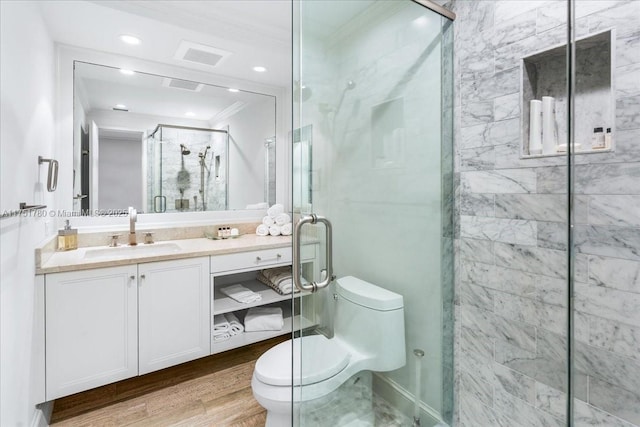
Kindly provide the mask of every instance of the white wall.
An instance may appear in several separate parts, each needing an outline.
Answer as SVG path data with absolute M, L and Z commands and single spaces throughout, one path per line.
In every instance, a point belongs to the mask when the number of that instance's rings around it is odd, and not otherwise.
M 264 101 L 255 103 L 239 112 L 220 125 L 229 127 L 229 187 L 228 191 L 229 203 L 229 209 L 244 209 L 246 205 L 266 201 L 264 197 L 265 162 L 265 150 L 264 143 L 266 139 L 275 136 L 276 124 L 275 101 L 273 97 L 265 97 Z M 276 148 L 276 152 L 285 146 L 281 145 Z
M 53 204 L 54 194 L 46 192 L 46 166 L 38 166 L 37 156 L 55 157 L 54 146 L 55 131 L 54 118 L 55 72 L 54 44 L 47 31 L 35 2 L 4 2 L 0 3 L 0 97 L 1 101 L 0 166 L 0 211 L 11 210 L 18 207 L 19 202 Z M 40 294 L 35 291 L 34 275 L 35 271 L 34 248 L 47 235 L 46 224 L 51 220 L 31 217 L 0 219 L 0 305 L 1 324 L 0 349 L 0 425 L 7 426 L 31 425 L 38 412 L 34 405 L 44 399 L 44 360 L 40 358 L 43 342 L 43 319 L 39 317 L 41 308 L 37 309 Z

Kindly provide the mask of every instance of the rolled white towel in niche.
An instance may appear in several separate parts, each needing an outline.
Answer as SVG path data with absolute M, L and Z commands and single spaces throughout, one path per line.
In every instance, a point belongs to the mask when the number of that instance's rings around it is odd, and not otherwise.
M 214 334 L 217 332 L 228 332 L 230 329 L 230 323 L 226 318 L 224 315 L 220 314 L 221 315 L 215 315 L 214 318 L 213 324 Z
M 281 226 L 281 234 L 284 236 L 288 236 L 292 234 L 292 224 L 290 223 L 288 223 Z
M 290 216 L 286 213 L 281 213 L 283 214 L 279 214 L 275 219 L 275 224 L 279 226 L 282 226 L 286 224 L 291 222 L 291 220 Z
M 234 285 L 219 289 L 221 292 L 234 300 L 238 302 L 247 304 L 259 301 L 262 299 L 261 295 L 252 291 L 245 287 L 239 284 Z
M 268 215 L 264 217 L 263 216 L 262 224 L 266 225 L 268 227 L 272 225 L 274 225 L 275 221 L 273 220 L 275 219 Z
M 281 233 L 281 227 L 277 225 L 273 225 L 269 227 L 269 234 L 272 236 L 279 236 Z
M 224 316 L 226 320 L 229 324 L 230 325 L 229 330 L 229 334 L 232 336 L 236 335 L 243 332 L 244 331 L 244 327 L 237 317 L 233 312 L 228 312 L 230 313 L 225 313 Z
M 542 102 L 539 100 L 530 100 L 530 112 L 529 135 L 529 154 L 531 155 L 542 154 Z
M 282 307 L 255 307 L 248 310 L 244 320 L 245 332 L 272 331 L 277 331 L 282 330 L 284 324 Z
M 274 218 L 283 213 L 284 213 L 284 206 L 281 204 L 275 204 L 267 210 L 267 214 L 273 218 Z
M 269 226 L 267 226 L 264 224 L 260 224 L 256 229 L 256 235 L 261 236 L 265 236 L 269 235 Z

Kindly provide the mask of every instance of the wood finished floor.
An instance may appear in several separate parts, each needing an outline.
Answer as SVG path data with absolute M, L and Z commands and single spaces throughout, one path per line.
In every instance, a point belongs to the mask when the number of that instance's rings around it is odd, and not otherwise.
M 261 427 L 265 424 L 266 412 L 253 398 L 250 384 L 254 366 L 258 357 L 272 347 L 290 337 L 287 335 L 219 354 L 142 376 L 122 381 L 56 400 L 50 424 L 57 427 L 104 426 L 216 426 Z

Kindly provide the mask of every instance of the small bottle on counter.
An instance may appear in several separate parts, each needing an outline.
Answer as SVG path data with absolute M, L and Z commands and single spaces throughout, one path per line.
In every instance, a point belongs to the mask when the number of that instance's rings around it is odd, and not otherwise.
M 601 127 L 596 127 L 593 134 L 591 148 L 594 149 L 604 149 L 605 147 L 605 136 L 603 132 L 603 128 Z
M 612 146 L 612 139 L 611 128 L 607 128 L 606 130 L 605 139 L 605 148 L 610 149 Z
M 70 225 L 69 220 L 65 220 L 65 225 L 63 229 L 59 230 L 58 235 L 58 250 L 61 251 L 73 250 L 77 249 L 78 245 L 77 234 L 77 229 L 72 229 Z

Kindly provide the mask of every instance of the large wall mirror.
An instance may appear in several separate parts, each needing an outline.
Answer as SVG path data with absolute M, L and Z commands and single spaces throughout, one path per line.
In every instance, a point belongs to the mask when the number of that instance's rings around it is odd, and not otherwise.
M 151 74 L 76 61 L 74 65 L 74 116 L 73 207 L 85 215 L 101 215 L 118 214 L 132 206 L 145 213 L 215 211 L 260 208 L 275 199 L 275 163 L 276 101 L 274 96 Z

